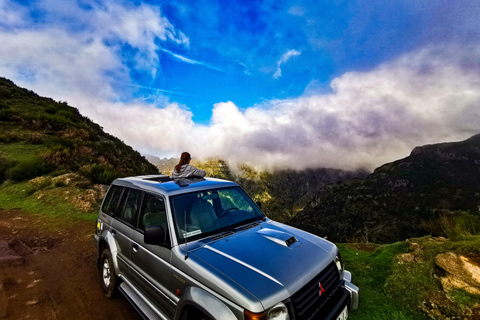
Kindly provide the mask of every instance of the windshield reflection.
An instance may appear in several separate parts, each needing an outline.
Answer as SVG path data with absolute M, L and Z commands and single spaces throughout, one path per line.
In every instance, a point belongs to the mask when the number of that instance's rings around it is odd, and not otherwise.
M 171 202 L 177 237 L 179 242 L 189 241 L 220 232 L 232 229 L 246 223 L 256 220 L 265 218 L 264 216 L 255 204 L 245 193 L 241 188 L 237 187 L 215 189 L 184 194 L 172 197 Z

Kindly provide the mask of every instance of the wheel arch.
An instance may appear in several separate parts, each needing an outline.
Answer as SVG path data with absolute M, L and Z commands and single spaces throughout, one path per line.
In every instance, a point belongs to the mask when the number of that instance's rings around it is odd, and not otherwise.
M 183 320 L 184 312 L 188 310 L 188 308 L 195 308 L 199 310 L 212 320 L 238 320 L 233 313 L 224 303 L 214 296 L 201 288 L 195 287 L 188 287 L 183 294 L 181 299 L 177 307 L 177 311 L 175 316 L 175 320 Z
M 115 271 L 118 275 L 119 274 L 118 263 L 117 259 L 118 247 L 114 238 L 112 234 L 108 231 L 104 231 L 104 233 L 101 238 L 99 242 L 99 248 L 98 252 L 97 265 L 98 269 L 100 269 L 100 260 L 102 253 L 105 249 L 109 249 L 111 254 L 114 266 Z

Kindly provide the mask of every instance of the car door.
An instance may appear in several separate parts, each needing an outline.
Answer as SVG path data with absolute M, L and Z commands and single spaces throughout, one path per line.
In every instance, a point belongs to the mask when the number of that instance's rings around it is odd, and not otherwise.
M 163 227 L 166 235 L 166 242 L 170 242 L 170 235 L 168 227 L 165 203 L 162 197 L 145 193 L 142 206 L 137 223 L 137 228 L 133 231 L 132 236 L 131 271 L 131 278 L 134 283 L 150 300 L 153 304 L 168 314 L 173 316 L 175 312 L 175 298 L 171 291 L 171 249 L 167 246 L 144 244 L 144 233 L 145 227 L 152 225 L 159 225 Z
M 120 205 L 120 209 L 116 213 L 115 219 L 113 220 L 111 232 L 115 239 L 118 246 L 117 259 L 119 269 L 122 274 L 128 278 L 130 266 L 131 248 L 131 240 L 135 218 L 141 203 L 142 192 L 134 189 L 125 188 Z

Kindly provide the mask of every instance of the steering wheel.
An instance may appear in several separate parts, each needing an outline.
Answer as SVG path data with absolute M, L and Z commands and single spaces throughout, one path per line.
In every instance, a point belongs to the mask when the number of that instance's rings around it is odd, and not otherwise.
M 219 214 L 218 219 L 222 218 L 225 214 L 233 210 L 238 211 L 239 209 L 235 207 L 231 207 L 231 208 L 226 209 L 220 213 L 220 216 Z

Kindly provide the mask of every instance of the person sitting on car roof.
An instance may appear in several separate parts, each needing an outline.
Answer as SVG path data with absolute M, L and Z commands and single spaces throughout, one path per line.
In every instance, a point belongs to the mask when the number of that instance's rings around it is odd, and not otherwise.
M 179 162 L 175 167 L 171 175 L 173 179 L 183 178 L 198 177 L 204 177 L 206 176 L 206 172 L 193 166 L 189 165 L 191 158 L 190 154 L 187 152 L 183 152 L 181 155 L 180 161 Z

